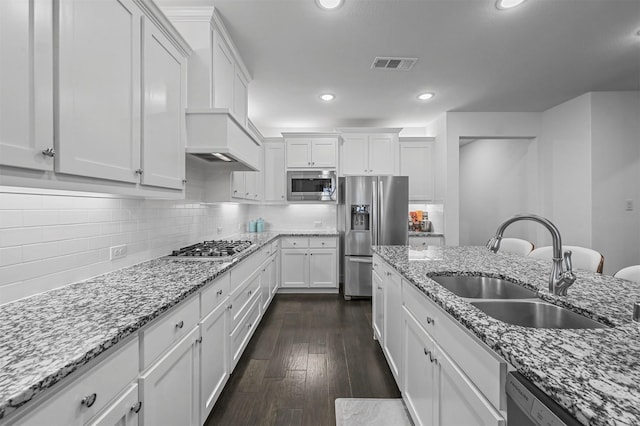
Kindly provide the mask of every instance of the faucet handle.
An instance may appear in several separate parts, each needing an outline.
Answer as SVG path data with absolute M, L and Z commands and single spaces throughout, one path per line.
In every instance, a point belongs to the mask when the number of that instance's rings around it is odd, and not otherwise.
M 490 250 L 494 252 L 494 253 L 498 251 L 501 239 L 502 238 L 496 235 L 488 241 L 486 247 Z
M 572 253 L 569 249 L 568 251 L 564 252 L 563 259 L 564 257 L 565 269 L 568 272 L 572 272 L 572 258 L 571 260 Z

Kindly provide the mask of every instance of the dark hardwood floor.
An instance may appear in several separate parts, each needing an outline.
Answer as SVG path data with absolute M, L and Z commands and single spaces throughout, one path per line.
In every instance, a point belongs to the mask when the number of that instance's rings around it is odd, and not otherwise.
M 275 297 L 218 400 L 206 423 L 207 426 L 220 425 L 335 425 L 334 402 L 336 398 L 352 397 L 399 398 L 400 394 L 378 343 L 374 340 L 371 325 L 371 300 L 359 300 L 345 301 L 341 295 L 302 295 L 280 294 Z

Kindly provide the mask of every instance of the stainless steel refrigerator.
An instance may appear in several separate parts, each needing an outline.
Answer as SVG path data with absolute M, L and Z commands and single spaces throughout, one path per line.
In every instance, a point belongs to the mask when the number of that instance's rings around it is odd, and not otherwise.
M 406 245 L 408 238 L 408 176 L 349 176 L 339 180 L 339 192 L 338 222 L 342 257 L 341 268 L 344 286 L 344 297 L 348 300 L 352 297 L 370 297 L 372 293 L 372 245 Z

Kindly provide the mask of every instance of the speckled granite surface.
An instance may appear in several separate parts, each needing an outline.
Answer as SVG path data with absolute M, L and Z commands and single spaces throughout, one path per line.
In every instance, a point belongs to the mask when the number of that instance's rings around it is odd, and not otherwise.
M 640 285 L 608 276 L 576 270 L 577 280 L 568 291 L 568 296 L 556 296 L 548 293 L 548 280 L 551 263 L 508 254 L 492 253 L 483 247 L 429 247 L 424 250 L 410 250 L 406 247 L 383 246 L 374 248 L 389 264 L 505 359 L 533 383 L 545 392 L 585 425 L 599 425 L 640 424 L 640 324 L 632 321 L 632 303 L 640 298 Z M 536 329 L 510 325 L 491 318 L 459 297 L 440 286 L 428 277 L 441 274 L 452 275 L 480 275 L 508 278 L 525 286 L 539 290 L 539 298 L 563 306 L 612 326 L 613 328 L 572 330 L 548 329 Z
M 338 236 L 334 231 L 293 231 L 280 233 L 271 232 L 239 234 L 232 239 L 252 240 L 256 245 L 231 262 L 181 260 L 177 258 L 160 258 L 142 263 L 5 305 L 0 306 L 0 420 L 87 363 L 115 344 L 135 333 L 142 327 L 182 301 L 262 247 L 280 236 Z

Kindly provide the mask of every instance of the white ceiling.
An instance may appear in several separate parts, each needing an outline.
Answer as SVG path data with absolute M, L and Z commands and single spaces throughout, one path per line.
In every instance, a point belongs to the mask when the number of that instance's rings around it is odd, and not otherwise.
M 423 133 L 425 125 L 445 111 L 542 111 L 589 91 L 618 90 L 640 90 L 640 0 L 529 0 L 516 9 L 500 11 L 495 8 L 495 0 L 346 0 L 342 7 L 333 11 L 321 11 L 312 0 L 158 0 L 158 4 L 215 5 L 253 78 L 249 88 L 249 117 L 265 136 L 280 136 L 280 131 L 329 130 L 338 127 L 407 127 L 406 135 Z M 410 72 L 369 69 L 375 56 L 406 56 L 420 59 Z M 416 95 L 422 91 L 432 91 L 437 95 L 428 102 L 417 101 Z M 336 100 L 325 104 L 317 96 L 326 91 L 336 94 Z

